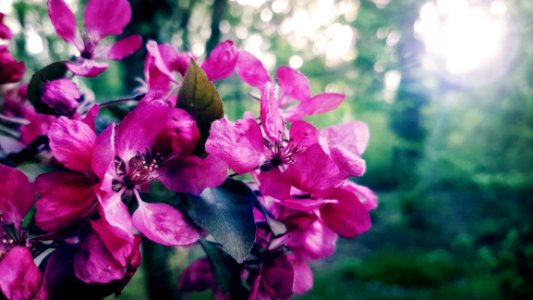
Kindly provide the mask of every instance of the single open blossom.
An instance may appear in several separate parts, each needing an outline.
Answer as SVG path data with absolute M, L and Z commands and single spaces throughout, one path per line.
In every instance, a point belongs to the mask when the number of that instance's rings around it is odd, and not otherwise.
M 141 197 L 141 189 L 156 179 L 169 189 L 175 192 L 198 194 L 205 188 L 221 185 L 226 176 L 226 164 L 210 155 L 204 158 L 191 155 L 200 135 L 195 122 L 188 113 L 180 109 L 170 107 L 166 101 L 152 101 L 146 103 L 142 103 L 129 113 L 115 129 L 112 125 L 108 128 L 112 133 L 108 142 L 108 151 L 115 159 L 106 172 L 106 177 L 101 188 L 103 192 L 100 201 L 102 209 L 101 214 L 116 230 L 117 234 L 123 234 L 126 238 L 132 236 L 133 226 L 150 239 L 164 245 L 188 245 L 198 240 L 200 234 L 187 223 L 180 211 L 165 203 L 151 203 L 143 201 Z M 136 202 L 137 207 L 131 218 L 128 211 Z M 119 250 L 114 252 L 116 256 L 122 257 Z
M 321 93 L 311 97 L 310 85 L 308 78 L 301 73 L 287 66 L 282 66 L 277 69 L 277 82 L 280 88 L 279 105 L 283 118 L 288 121 L 293 121 L 300 120 L 306 116 L 324 113 L 334 110 L 344 101 L 345 95 L 338 93 Z M 262 93 L 265 88 L 267 83 L 273 83 L 261 61 L 247 51 L 240 51 L 238 61 L 236 67 L 236 72 L 243 81 L 256 88 Z
M 57 114 L 61 115 L 65 115 L 72 114 L 76 109 L 79 105 L 79 102 L 81 95 L 80 91 L 76 84 L 66 77 L 61 79 L 45 82 L 41 98 L 44 103 L 54 110 Z
M 29 248 L 28 234 L 21 226 L 22 220 L 31 208 L 33 204 L 35 195 L 33 187 L 26 176 L 22 172 L 0 164 L 0 189 L 2 192 L 0 195 L 0 275 L 0 296 L 3 295 L 9 299 L 34 299 L 38 298 L 39 291 L 41 284 L 41 274 L 38 268 L 35 264 Z
M 12 37 L 12 33 L 10 29 L 4 24 L 4 20 L 5 14 L 4 14 L 0 12 L 0 39 L 5 39 L 3 40 L 11 39 Z
M 118 41 L 111 47 L 100 44 L 100 41 L 110 35 L 121 35 L 125 26 L 130 22 L 131 16 L 131 8 L 127 0 L 89 0 L 85 9 L 84 18 L 85 31 L 77 32 L 76 27 L 76 19 L 74 14 L 63 0 L 48 0 L 49 15 L 53 25 L 58 35 L 63 39 L 74 46 L 80 51 L 80 55 L 75 62 L 68 62 L 67 67 L 76 75 L 87 77 L 94 77 L 101 73 L 108 67 L 107 63 L 96 61 L 99 59 L 105 59 L 120 60 L 132 54 L 140 48 L 142 44 L 142 39 L 140 35 L 131 35 Z
M 145 61 L 144 72 L 146 84 L 148 90 L 160 90 L 166 92 L 180 85 L 182 79 L 185 75 L 188 65 L 191 59 L 196 61 L 196 57 L 191 52 L 180 53 L 172 46 L 168 44 L 158 44 L 154 41 L 149 41 L 146 46 L 147 50 L 147 55 Z M 238 56 L 238 51 L 232 40 L 226 40 L 215 47 L 201 66 L 210 81 L 220 80 L 228 77 L 232 74 L 237 62 Z
M 6 45 L 0 45 L 0 84 L 13 83 L 21 80 L 26 70 L 24 62 L 17 62 L 15 58 L 11 55 Z

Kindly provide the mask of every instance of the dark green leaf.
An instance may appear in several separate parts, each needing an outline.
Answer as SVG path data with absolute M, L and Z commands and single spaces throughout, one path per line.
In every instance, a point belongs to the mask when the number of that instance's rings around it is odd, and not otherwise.
M 66 66 L 65 62 L 59 61 L 61 62 L 55 62 L 45 67 L 32 75 L 28 87 L 28 97 L 30 101 L 33 105 L 36 111 L 40 113 L 54 115 L 55 111 L 47 105 L 41 101 L 42 92 L 45 82 L 48 81 L 64 78 L 68 70 Z
M 223 252 L 222 252 L 213 245 L 203 240 L 200 240 L 200 244 L 206 253 L 208 257 L 213 275 L 222 292 L 228 292 L 233 284 L 232 281 L 235 277 L 234 274 L 234 270 L 237 271 L 236 264 L 229 259 L 229 257 L 225 257 Z
M 214 188 L 207 189 L 199 196 L 188 196 L 184 209 L 193 221 L 212 235 L 216 242 L 220 243 L 225 251 L 235 259 L 238 263 L 242 263 L 248 255 L 255 241 L 256 227 L 253 216 L 253 203 L 256 197 L 246 184 L 232 179 L 227 179 L 222 186 Z
M 209 134 L 210 127 L 212 122 L 223 117 L 224 114 L 222 101 L 213 83 L 209 81 L 204 71 L 191 59 L 185 75 L 182 86 L 178 95 L 178 107 L 185 110 L 195 119 L 200 131 L 200 140 L 196 148 L 195 153 L 200 154 L 204 152 L 205 142 Z

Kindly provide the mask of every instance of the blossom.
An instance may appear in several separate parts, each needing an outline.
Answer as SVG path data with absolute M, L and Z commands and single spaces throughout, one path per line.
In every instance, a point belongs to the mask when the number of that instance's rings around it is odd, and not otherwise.
M 143 187 L 156 179 L 173 192 L 199 194 L 204 188 L 221 185 L 226 176 L 226 165 L 212 156 L 202 158 L 191 155 L 200 135 L 195 123 L 188 113 L 180 109 L 169 107 L 165 101 L 152 101 L 139 105 L 123 119 L 116 129 L 111 125 L 110 129 L 112 133 L 108 142 L 109 148 L 115 159 L 106 172 L 105 179 L 101 187 L 102 193 L 100 200 L 102 210 L 101 214 L 117 231 L 131 237 L 133 226 L 151 240 L 164 245 L 188 245 L 198 240 L 200 234 L 187 223 L 180 211 L 165 203 L 151 203 L 143 201 L 140 194 Z M 135 202 L 138 206 L 131 218 L 128 210 Z
M 80 51 L 80 55 L 75 62 L 68 62 L 67 67 L 76 75 L 87 77 L 94 77 L 101 73 L 108 67 L 107 63 L 98 62 L 97 59 L 105 59 L 120 60 L 132 54 L 140 48 L 142 44 L 142 40 L 140 35 L 131 35 L 118 41 L 111 47 L 99 44 L 101 40 L 110 35 L 118 35 L 122 34 L 124 27 L 130 22 L 131 16 L 131 8 L 127 0 L 89 0 L 86 7 L 84 15 L 84 21 L 85 31 L 80 33 L 76 31 L 76 17 L 63 0 L 48 0 L 49 15 L 57 34 L 64 40 L 73 45 Z
M 24 62 L 17 62 L 13 56 L 9 52 L 6 45 L 0 45 L 0 84 L 11 83 L 19 81 L 22 79 L 26 69 Z
M 69 79 L 65 78 L 56 80 L 50 81 L 44 83 L 43 93 L 41 98 L 44 103 L 61 115 L 65 115 L 73 113 L 79 105 L 79 101 L 81 96 L 80 92 L 76 84 Z
M 287 66 L 282 66 L 277 69 L 276 76 L 280 88 L 279 105 L 282 109 L 282 115 L 285 120 L 290 121 L 301 120 L 303 117 L 311 115 L 325 113 L 335 109 L 344 101 L 345 95 L 338 93 L 321 93 L 311 97 L 310 85 L 308 78 L 301 73 Z M 247 51 L 240 51 L 238 61 L 236 67 L 236 72 L 241 79 L 248 84 L 259 89 L 261 93 L 266 87 L 266 83 L 273 83 L 261 61 Z
M 21 226 L 21 222 L 33 205 L 35 193 L 32 185 L 23 173 L 15 169 L 0 164 L 0 189 L 2 192 L 0 195 L 0 272 L 2 275 L 0 278 L 0 292 L 9 299 L 33 299 L 37 294 L 41 285 L 41 273 L 33 261 L 32 255 L 30 251 L 27 232 Z

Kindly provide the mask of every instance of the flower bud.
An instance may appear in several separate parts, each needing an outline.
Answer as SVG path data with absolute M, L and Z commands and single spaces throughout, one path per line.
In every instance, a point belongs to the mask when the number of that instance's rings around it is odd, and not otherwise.
M 71 113 L 78 107 L 79 103 L 78 101 L 81 97 L 80 92 L 76 84 L 69 79 L 64 78 L 60 79 L 51 81 L 45 83 L 42 96 L 42 101 L 61 115 L 65 115 Z

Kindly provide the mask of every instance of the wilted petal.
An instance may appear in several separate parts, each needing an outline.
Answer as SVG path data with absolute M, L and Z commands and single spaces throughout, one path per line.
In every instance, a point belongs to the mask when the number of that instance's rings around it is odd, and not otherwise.
M 121 60 L 136 52 L 142 45 L 142 39 L 140 35 L 131 35 L 118 41 L 110 48 L 108 53 L 107 58 L 114 60 Z
M 265 159 L 264 152 L 263 138 L 260 127 L 254 119 L 250 118 L 241 119 L 234 123 L 225 118 L 222 118 L 212 123 L 209 137 L 205 146 L 207 152 L 221 159 L 227 163 L 231 169 L 238 173 L 246 173 L 258 167 Z
M 367 231 L 370 228 L 371 224 L 370 216 L 366 207 L 362 204 L 354 193 L 350 189 L 344 188 L 336 188 L 327 192 L 324 197 L 332 199 L 337 199 L 339 203 L 325 205 L 320 208 L 321 217 L 327 226 L 341 236 L 347 238 L 352 238 Z
M 81 95 L 79 89 L 75 83 L 69 79 L 65 78 L 56 80 L 49 81 L 44 84 L 43 93 L 41 98 L 43 102 L 53 109 L 59 114 L 64 115 L 71 113 L 77 108 L 79 104 L 78 100 L 80 99 Z
M 41 275 L 39 270 L 35 264 L 29 249 L 25 247 L 18 246 L 11 249 L 5 256 L 0 259 L 0 287 L 1 291 L 8 299 L 19 300 L 34 299 L 34 295 L 38 292 L 41 282 Z
M 289 121 L 293 121 L 300 120 L 306 116 L 324 113 L 331 111 L 337 108 L 345 99 L 345 95 L 336 93 L 323 93 L 315 96 L 305 101 L 301 101 L 298 105 L 290 107 L 283 112 L 285 118 Z
M 282 97 L 289 97 L 294 99 L 303 100 L 307 99 L 311 97 L 309 81 L 307 77 L 301 73 L 287 66 L 280 66 L 277 71 L 277 76 L 278 82 L 281 88 Z M 285 103 L 281 104 L 284 105 Z
M 200 237 L 199 232 L 187 223 L 180 211 L 165 203 L 147 203 L 143 201 L 138 197 L 139 208 L 133 213 L 133 223 L 136 228 L 147 237 L 153 241 L 166 246 L 182 246 L 191 244 L 197 241 Z
M 202 158 L 192 155 L 180 159 L 180 158 L 165 162 L 157 171 L 158 175 L 158 180 L 162 182 L 167 188 L 175 192 L 188 193 L 198 195 L 207 187 L 215 187 L 221 185 L 227 177 L 227 166 L 224 162 L 212 155 Z
M 120 35 L 126 25 L 130 22 L 131 16 L 131 8 L 127 0 L 89 0 L 85 10 L 84 19 L 84 23 L 93 40 L 99 40 L 109 35 Z
M 250 85 L 259 89 L 262 89 L 265 84 L 270 81 L 270 79 L 267 71 L 263 65 L 260 60 L 250 53 L 246 51 L 240 51 L 238 60 L 235 69 L 238 76 L 245 82 Z
M 94 173 L 99 179 L 103 179 L 106 172 L 109 166 L 114 160 L 115 156 L 115 152 L 114 141 L 115 137 L 114 124 L 110 124 L 96 139 L 91 163 L 92 169 Z
M 96 137 L 95 132 L 84 122 L 77 120 L 72 120 L 65 117 L 61 117 L 52 124 L 48 133 L 50 141 L 50 147 L 55 158 L 62 163 L 68 168 L 72 170 L 82 172 L 91 170 L 91 163 Z
M 108 64 L 88 59 L 79 59 L 81 60 L 75 63 L 71 62 L 66 63 L 67 68 L 76 75 L 84 77 L 95 77 L 97 76 L 108 68 Z
M 238 50 L 234 44 L 231 40 L 226 40 L 215 47 L 212 51 L 209 56 L 202 65 L 202 68 L 211 82 L 216 80 L 223 79 L 231 75 L 235 67 L 239 55 Z
M 282 119 L 279 107 L 279 101 L 277 93 L 277 89 L 275 85 L 268 82 L 262 92 L 261 101 L 260 112 L 262 127 L 266 134 L 268 138 L 272 141 L 277 141 L 281 138 L 283 138 L 283 134 L 285 130 L 283 119 Z
M 63 0 L 48 0 L 48 11 L 50 19 L 55 29 L 57 34 L 66 41 L 72 44 L 75 44 L 76 36 L 76 19 L 74 14 Z
M 74 261 L 74 267 L 75 275 L 81 280 L 87 283 L 107 283 L 111 281 L 121 279 L 124 275 L 125 269 L 113 256 L 98 235 L 94 232 L 90 232 L 81 242 L 80 249 L 76 255 Z
M 16 169 L 0 164 L 0 209 L 3 220 L 6 224 L 14 224 L 15 228 L 19 228 L 21 221 L 33 205 L 35 195 L 33 186 L 22 172 Z
M 65 228 L 74 223 L 87 213 L 96 202 L 96 196 L 93 187 L 94 183 L 83 174 L 64 171 L 56 171 L 42 174 L 36 179 L 35 185 L 40 196 L 36 204 L 35 224 L 44 231 L 51 232 Z

